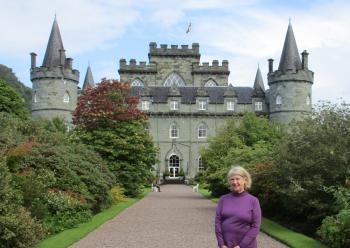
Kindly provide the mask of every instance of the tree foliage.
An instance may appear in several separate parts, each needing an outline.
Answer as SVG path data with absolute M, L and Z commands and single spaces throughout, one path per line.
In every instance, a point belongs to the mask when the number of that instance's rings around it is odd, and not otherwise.
M 28 116 L 28 112 L 25 106 L 25 103 L 23 98 L 21 98 L 19 94 L 4 81 L 0 79 L 0 112 L 2 112 L 11 113 L 16 115 L 21 118 L 25 118 Z
M 246 113 L 241 120 L 229 120 L 223 128 L 217 132 L 216 136 L 209 140 L 209 147 L 202 150 L 201 154 L 203 161 L 207 168 L 203 176 L 205 180 L 208 184 L 212 194 L 217 196 L 227 192 L 226 175 L 230 166 L 237 164 L 247 167 L 260 163 L 271 161 L 274 148 L 277 142 L 281 138 L 282 134 L 281 129 L 273 124 L 269 123 L 268 119 L 262 117 L 258 117 L 253 113 Z
M 7 66 L 0 64 L 0 78 L 4 81 L 16 91 L 25 101 L 27 110 L 31 110 L 32 91 L 30 88 L 26 87 L 23 83 L 19 81 L 15 74 L 13 73 L 12 69 L 7 67 Z
M 80 140 L 89 145 L 100 154 L 116 177 L 117 181 L 125 190 L 126 195 L 133 196 L 138 194 L 142 185 L 150 179 L 151 175 L 150 171 L 156 160 L 156 151 L 151 138 L 145 130 L 147 124 L 146 115 L 137 109 L 138 98 L 130 96 L 130 84 L 117 81 L 118 80 L 104 80 L 95 88 L 86 90 L 80 98 L 77 109 L 74 114 L 74 122 L 77 126 L 75 133 Z

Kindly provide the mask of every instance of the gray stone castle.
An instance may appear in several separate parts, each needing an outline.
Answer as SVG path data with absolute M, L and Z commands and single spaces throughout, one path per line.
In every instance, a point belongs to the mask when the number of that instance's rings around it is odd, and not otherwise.
M 240 117 L 243 113 L 251 111 L 265 116 L 271 120 L 287 124 L 294 119 L 300 119 L 306 113 L 311 112 L 311 92 L 313 81 L 313 72 L 308 69 L 308 54 L 305 50 L 300 57 L 291 24 L 289 24 L 278 69 L 274 71 L 272 58 L 268 62 L 269 71 L 267 77 L 269 89 L 265 90 L 263 79 L 259 67 L 251 87 L 236 87 L 228 83 L 229 69 L 229 63 L 226 59 L 221 62 L 213 60 L 211 64 L 200 61 L 199 43 L 193 43 L 191 47 L 185 45 L 179 46 L 158 45 L 152 41 L 149 45 L 149 63 L 143 62 L 137 63 L 135 59 L 131 59 L 128 64 L 125 59 L 120 59 L 119 71 L 120 81 L 130 81 L 132 88 L 132 94 L 140 97 L 139 107 L 149 115 L 149 132 L 159 150 L 158 156 L 159 164 L 154 165 L 157 172 L 160 176 L 167 170 L 170 174 L 170 179 L 177 179 L 181 170 L 189 178 L 194 177 L 197 172 L 205 169 L 200 156 L 200 149 L 208 145 L 208 138 L 215 135 L 216 130 L 229 118 Z M 73 69 L 72 59 L 66 57 L 58 25 L 55 18 L 51 32 L 42 66 L 36 67 L 36 53 L 31 53 L 31 78 L 33 85 L 32 116 L 39 118 L 52 118 L 56 116 L 62 117 L 70 124 L 71 116 L 76 106 L 79 93 L 79 71 Z M 89 86 L 95 87 L 90 65 L 87 70 L 82 90 Z

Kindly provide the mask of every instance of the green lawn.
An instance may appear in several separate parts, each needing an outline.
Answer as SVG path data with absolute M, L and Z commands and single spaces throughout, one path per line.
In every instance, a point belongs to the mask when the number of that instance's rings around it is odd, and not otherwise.
M 119 203 L 114 205 L 108 209 L 96 215 L 88 222 L 82 224 L 75 228 L 64 231 L 55 235 L 53 235 L 42 241 L 35 248 L 65 248 L 71 245 L 79 240 L 85 236 L 92 231 L 96 229 L 101 225 L 114 217 L 123 210 L 136 202 L 146 195 L 149 191 L 145 191 L 141 197 L 135 198 L 129 198 L 124 202 Z
M 264 217 L 262 220 L 261 230 L 265 233 L 279 241 L 293 248 L 328 248 L 316 240 L 304 235 L 290 230 Z M 199 192 L 204 196 L 210 199 L 214 202 L 217 203 L 219 199 L 212 197 L 209 191 L 204 189 L 199 189 Z

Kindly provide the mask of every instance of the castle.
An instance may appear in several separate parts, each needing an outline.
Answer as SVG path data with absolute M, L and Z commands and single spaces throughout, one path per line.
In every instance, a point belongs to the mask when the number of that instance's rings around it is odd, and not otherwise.
M 170 179 L 177 179 L 181 170 L 185 173 L 186 177 L 191 178 L 199 171 L 205 169 L 200 156 L 200 148 L 208 145 L 208 137 L 214 136 L 217 129 L 229 118 L 237 117 L 248 111 L 267 116 L 271 120 L 287 124 L 293 120 L 302 118 L 303 114 L 311 112 L 311 93 L 313 81 L 313 72 L 308 69 L 308 54 L 305 50 L 300 57 L 291 24 L 289 24 L 278 69 L 274 71 L 272 58 L 268 60 L 268 81 L 269 89 L 265 90 L 263 79 L 259 67 L 251 87 L 236 87 L 228 83 L 229 69 L 229 63 L 226 59 L 221 62 L 213 60 L 211 64 L 200 61 L 199 43 L 193 43 L 191 47 L 185 45 L 179 46 L 158 45 L 152 41 L 149 45 L 149 63 L 144 62 L 136 63 L 136 59 L 131 59 L 128 64 L 125 59 L 120 59 L 119 70 L 120 80 L 131 82 L 132 94 L 140 97 L 139 107 L 149 115 L 149 132 L 159 150 L 158 156 L 159 164 L 155 165 L 155 169 L 160 176 L 167 170 L 170 174 Z M 36 54 L 31 52 L 31 79 L 33 87 L 32 116 L 38 118 L 52 118 L 56 116 L 63 117 L 67 122 L 71 122 L 71 116 L 76 106 L 79 92 L 79 71 L 73 69 L 72 60 L 66 56 L 56 18 L 53 24 L 42 66 L 36 67 Z M 90 66 L 87 70 L 82 90 L 89 86 L 94 87 L 94 83 Z

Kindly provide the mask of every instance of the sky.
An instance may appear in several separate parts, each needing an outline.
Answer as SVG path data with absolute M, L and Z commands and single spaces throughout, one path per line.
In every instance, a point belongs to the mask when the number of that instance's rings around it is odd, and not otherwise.
M 165 0 L 10 0 L 0 0 L 0 22 L 2 26 L 2 34 L 0 40 L 0 63 L 12 68 L 19 80 L 31 88 L 29 69 L 31 52 L 38 54 L 37 65 L 42 63 L 52 25 L 56 15 L 67 57 L 73 58 L 73 68 L 80 70 L 80 86 L 82 85 L 89 63 L 96 83 L 103 77 L 118 79 L 119 59 L 124 58 L 128 61 L 133 58 L 138 62 L 148 60 L 149 43 L 182 45 L 183 44 L 200 43 L 201 62 L 212 62 L 212 60 L 228 60 L 230 72 L 229 81 L 233 86 L 252 86 L 258 65 L 262 71 L 265 87 L 267 87 L 268 58 L 274 58 L 274 69 L 277 69 L 289 21 L 291 20 L 299 51 L 307 50 L 309 54 L 309 69 L 315 72 L 312 96 L 313 103 L 320 101 L 343 102 L 350 103 L 350 92 L 348 71 L 350 66 L 350 1 L 344 0 L 327 1 L 323 0 L 181 0 L 174 1 Z M 186 33 L 189 23 L 191 23 L 191 32 Z

